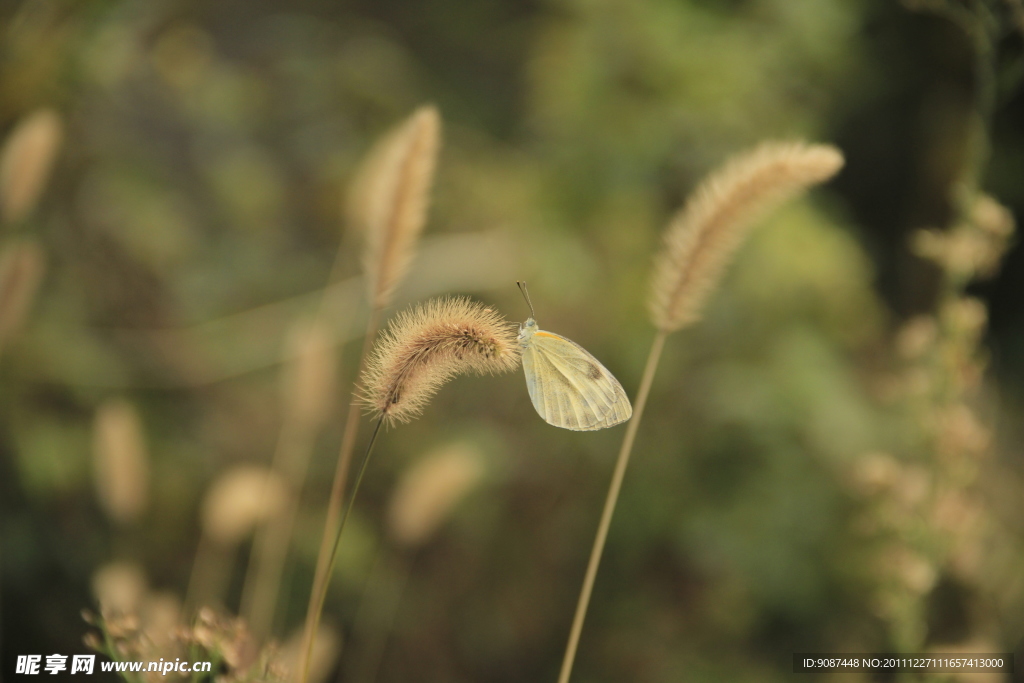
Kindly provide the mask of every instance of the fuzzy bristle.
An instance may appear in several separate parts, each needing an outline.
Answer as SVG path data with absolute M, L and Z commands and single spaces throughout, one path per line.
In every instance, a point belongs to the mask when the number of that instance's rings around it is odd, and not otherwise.
M 370 409 L 390 422 L 406 422 L 419 414 L 436 391 L 454 375 L 469 372 L 480 374 L 504 372 L 515 368 L 519 360 L 519 351 L 515 339 L 515 327 L 491 309 L 465 298 L 444 298 L 433 300 L 397 316 L 386 331 L 381 334 L 363 376 L 363 401 Z
M 429 199 L 440 142 L 441 120 L 437 108 L 424 105 L 372 149 L 357 176 L 350 197 L 349 218 L 364 235 L 366 242 L 365 263 L 371 304 L 379 308 L 389 304 L 394 292 L 411 263 L 418 238 L 425 224 Z
M 740 245 L 754 222 L 782 203 L 810 187 L 831 178 L 844 164 L 843 154 L 836 148 L 828 145 L 811 145 L 799 142 L 768 142 L 731 160 L 705 179 L 670 223 L 664 237 L 664 248 L 656 259 L 649 306 L 653 324 L 663 332 L 675 331 L 698 320 L 709 295 L 719 280 L 731 256 Z

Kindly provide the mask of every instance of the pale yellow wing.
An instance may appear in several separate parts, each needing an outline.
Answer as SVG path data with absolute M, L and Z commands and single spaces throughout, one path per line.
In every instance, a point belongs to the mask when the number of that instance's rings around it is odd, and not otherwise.
M 548 423 L 558 427 L 579 431 L 590 431 L 612 426 L 629 419 L 632 413 L 630 402 L 620 384 L 610 372 L 591 354 L 574 342 L 554 333 L 539 331 L 533 335 L 523 354 L 523 365 L 530 397 L 537 412 Z

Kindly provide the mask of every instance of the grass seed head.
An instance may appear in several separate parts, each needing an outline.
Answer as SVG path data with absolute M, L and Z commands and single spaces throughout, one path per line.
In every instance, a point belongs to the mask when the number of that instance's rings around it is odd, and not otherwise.
M 515 325 L 507 321 L 492 309 L 465 298 L 442 298 L 433 300 L 398 315 L 380 336 L 363 375 L 362 401 L 375 413 L 382 416 L 389 422 L 405 422 L 419 415 L 436 391 L 453 376 L 467 372 L 482 374 L 501 373 L 515 368 L 519 360 Z
M 212 539 L 225 546 L 237 544 L 253 531 L 257 525 L 275 517 L 284 509 L 290 494 L 289 489 L 282 477 L 268 468 L 251 465 L 240 465 L 228 471 L 214 483 L 204 500 L 202 515 L 204 532 Z
M 786 200 L 814 185 L 831 178 L 844 164 L 842 153 L 830 145 L 811 145 L 800 142 L 769 142 L 734 158 L 705 179 L 670 223 L 665 234 L 663 251 L 656 257 L 649 308 L 654 325 L 661 331 L 672 332 L 699 320 L 706 300 L 717 284 L 731 256 L 740 245 L 754 222 Z
M 102 404 L 96 412 L 93 437 L 94 472 L 98 500 L 110 519 L 119 524 L 127 524 L 136 521 L 146 508 L 149 491 L 149 460 L 144 439 L 142 425 L 135 407 L 125 400 L 111 399 Z
M 51 109 L 40 109 L 28 115 L 18 123 L 7 139 L 0 153 L 0 220 L 9 223 L 19 222 L 31 212 L 46 184 L 50 171 L 63 137 L 63 128 L 60 116 Z
M 481 456 L 476 447 L 466 443 L 450 443 L 427 454 L 404 473 L 392 497 L 388 512 L 388 526 L 391 537 L 400 545 L 410 547 L 418 546 L 429 540 L 459 502 L 480 480 L 484 472 Z
M 100 612 L 104 617 L 112 615 L 135 615 L 139 608 L 148 590 L 148 582 L 144 571 L 135 563 L 120 561 L 115 561 L 102 566 L 94 572 L 91 583 L 93 593 L 100 607 Z
M 371 304 L 379 308 L 389 304 L 413 257 L 417 241 L 425 223 L 441 136 L 441 118 L 435 106 L 423 106 L 416 111 L 372 149 L 362 167 L 357 173 L 349 198 L 348 218 L 365 237 L 366 247 L 364 258 Z

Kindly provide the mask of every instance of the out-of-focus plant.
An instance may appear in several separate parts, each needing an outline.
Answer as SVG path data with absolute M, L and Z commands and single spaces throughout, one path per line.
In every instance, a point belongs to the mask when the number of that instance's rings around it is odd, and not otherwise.
M 226 472 L 215 482 L 204 498 L 202 513 L 202 533 L 197 550 L 186 600 L 186 607 L 193 609 L 207 605 L 221 605 L 224 598 L 223 592 L 240 543 L 260 526 L 274 522 L 289 506 L 288 499 L 294 495 L 287 482 L 280 474 L 266 467 L 251 465 L 240 465 Z
M 441 139 L 441 119 L 436 107 L 424 106 L 386 136 L 370 151 L 357 174 L 348 198 L 351 229 L 360 233 L 365 243 L 364 265 L 370 309 L 357 375 L 361 374 L 385 307 L 389 304 L 414 255 L 418 239 L 426 223 L 427 211 Z M 306 657 L 301 680 L 306 681 L 317 626 L 342 526 L 342 502 L 358 433 L 360 409 L 354 384 L 330 495 L 305 625 Z
M 983 344 L 989 315 L 986 303 L 969 292 L 969 286 L 997 274 L 1016 231 L 1011 211 L 980 189 L 990 158 L 992 117 L 1000 103 L 1000 89 L 1008 93 L 1021 73 L 1001 69 L 995 46 L 1008 33 L 1021 30 L 1019 2 L 962 4 L 938 0 L 915 0 L 907 6 L 946 18 L 962 30 L 972 46 L 976 82 L 962 162 L 947 199 L 953 214 L 947 227 L 917 229 L 910 237 L 910 251 L 933 265 L 939 276 L 934 311 L 915 316 L 901 327 L 894 339 L 895 371 L 884 392 L 902 419 L 903 437 L 892 454 L 872 451 L 857 459 L 850 483 L 868 503 L 857 528 L 877 545 L 874 610 L 887 626 L 890 645 L 903 652 L 918 652 L 930 647 L 938 651 L 999 652 L 1012 649 L 1014 636 L 1002 631 L 999 618 L 986 617 L 976 606 L 1018 600 L 1022 589 L 1011 579 L 1024 549 L 1000 518 L 1005 513 L 989 493 L 997 480 L 1009 475 L 994 457 L 997 441 L 991 414 L 996 402 L 985 381 L 988 353 Z M 931 633 L 937 614 L 958 614 L 959 628 L 953 633 Z M 1011 475 L 999 488 L 1005 492 L 1021 488 Z
M 708 298 L 720 281 L 724 269 L 756 220 L 783 202 L 832 177 L 843 165 L 843 155 L 835 147 L 797 143 L 766 143 L 752 151 L 738 156 L 710 175 L 694 192 L 691 198 L 670 223 L 665 236 L 665 247 L 655 263 L 650 302 L 651 320 L 657 330 L 638 390 L 633 417 L 628 423 L 611 481 L 574 616 L 558 682 L 568 683 L 597 572 L 628 463 L 667 336 L 699 320 Z
M 511 370 L 520 362 L 519 349 L 509 323 L 492 309 L 467 299 L 447 298 L 430 301 L 396 317 L 378 339 L 361 378 L 361 399 L 376 417 L 375 425 L 361 462 L 346 505 L 338 521 L 337 530 L 328 554 L 326 578 L 334 567 L 345 523 L 352 509 L 378 435 L 383 425 L 407 422 L 418 416 L 441 386 L 455 376 L 462 373 L 497 374 Z M 313 641 L 326 597 L 328 584 L 326 580 L 314 587 L 309 616 L 306 652 L 300 682 L 308 680 Z
M 0 224 L 17 224 L 23 221 L 36 205 L 46 185 L 63 137 L 63 126 L 60 116 L 52 109 L 41 109 L 28 115 L 17 124 L 0 150 Z
M 991 197 L 979 195 L 970 213 L 948 231 L 920 230 L 911 238 L 914 251 L 940 268 L 944 283 L 935 314 L 918 315 L 903 325 L 894 341 L 899 365 L 892 387 L 894 404 L 906 418 L 909 436 L 900 457 L 871 452 L 859 459 L 853 481 L 871 504 L 860 524 L 880 544 L 875 608 L 890 627 L 893 644 L 902 651 L 921 651 L 927 643 L 929 617 L 938 584 L 960 586 L 957 602 L 1004 599 L 1010 549 L 1020 547 L 999 521 L 1001 511 L 992 507 L 981 486 L 997 467 L 993 462 L 994 433 L 986 422 L 985 351 L 981 345 L 987 320 L 986 304 L 964 292 L 969 283 L 995 273 L 1015 228 L 1012 216 Z M 978 651 L 1003 651 L 995 624 L 971 622 L 964 624 L 963 642 L 973 641 Z
M 140 419 L 134 406 L 126 401 L 113 399 L 99 406 L 95 417 L 93 450 L 95 483 L 98 500 L 111 521 L 119 525 L 129 525 L 137 522 L 144 511 L 149 501 L 149 459 Z
M 334 625 L 326 620 L 321 623 L 316 635 L 310 666 L 309 680 L 313 683 L 326 683 L 333 670 L 342 649 L 342 635 Z M 288 681 L 294 681 L 299 673 L 304 655 L 303 644 L 304 646 L 303 630 L 300 626 L 280 647 L 277 660 L 282 671 L 286 673 Z
M 389 636 L 411 572 L 416 551 L 429 542 L 454 511 L 459 502 L 479 484 L 484 474 L 483 456 L 474 444 L 460 441 L 444 444 L 424 454 L 404 472 L 390 498 L 387 510 L 387 529 L 391 547 L 381 548 L 353 621 L 353 639 L 358 649 L 354 655 L 346 658 L 345 679 L 360 683 L 374 683 L 384 658 Z
M 189 626 L 175 626 L 171 628 L 169 641 L 160 649 L 133 614 L 96 615 L 86 612 L 84 618 L 99 631 L 86 635 L 86 644 L 116 662 L 143 662 L 143 671 L 138 673 L 125 671 L 120 674 L 129 683 L 148 683 L 165 679 L 171 671 L 181 676 L 173 667 L 180 659 L 189 665 L 209 664 L 209 671 L 188 672 L 189 680 L 198 682 L 249 683 L 286 683 L 286 672 L 279 662 L 279 654 L 275 646 L 259 647 L 248 631 L 243 620 L 222 615 L 209 608 L 202 608 Z M 160 670 L 148 671 L 150 663 L 160 664 Z
M 8 244 L 0 254 L 0 353 L 14 336 L 22 325 L 34 299 L 44 273 L 44 261 L 41 249 L 35 242 L 27 240 Z

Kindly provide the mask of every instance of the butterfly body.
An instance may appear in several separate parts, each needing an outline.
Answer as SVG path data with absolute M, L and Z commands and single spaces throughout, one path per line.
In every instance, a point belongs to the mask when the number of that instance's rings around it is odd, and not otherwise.
M 632 414 L 631 405 L 620 383 L 596 358 L 576 343 L 560 335 L 541 330 L 532 317 L 520 326 L 518 341 L 522 351 L 522 363 L 531 400 L 540 417 L 554 426 L 577 431 L 591 431 L 613 426 L 629 419 Z

